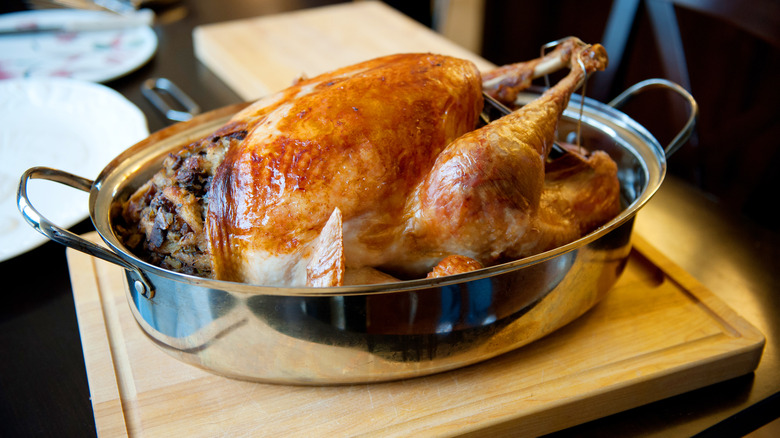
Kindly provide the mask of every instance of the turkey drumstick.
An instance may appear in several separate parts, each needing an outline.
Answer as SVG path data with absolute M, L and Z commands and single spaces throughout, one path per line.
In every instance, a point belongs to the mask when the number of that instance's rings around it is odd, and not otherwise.
M 588 72 L 605 69 L 607 60 L 605 51 L 601 45 L 589 46 L 580 43 L 569 52 L 571 71 L 567 76 L 537 99 L 480 129 L 467 133 L 450 144 L 438 157 L 432 169 L 418 189 L 415 196 L 410 197 L 409 209 L 413 214 L 408 226 L 410 239 L 422 254 L 429 249 L 431 260 L 441 259 L 440 254 L 457 254 L 473 258 L 483 264 L 489 264 L 500 258 L 515 258 L 529 255 L 575 239 L 581 230 L 576 226 L 562 235 L 548 235 L 561 232 L 542 226 L 541 220 L 550 220 L 540 207 L 545 185 L 545 160 L 555 140 L 558 122 L 572 94 L 581 84 Z M 619 210 L 619 204 L 613 192 L 618 188 L 616 176 L 607 194 L 610 198 L 608 211 L 599 217 L 612 218 Z M 586 194 L 570 193 L 573 201 Z M 583 60 L 584 72 L 576 58 Z M 589 217 L 582 220 L 597 223 Z

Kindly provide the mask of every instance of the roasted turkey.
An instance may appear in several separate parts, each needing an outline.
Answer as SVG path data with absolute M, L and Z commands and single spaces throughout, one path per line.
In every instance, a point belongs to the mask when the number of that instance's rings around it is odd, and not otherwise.
M 556 128 L 571 95 L 591 72 L 604 69 L 608 61 L 603 47 L 571 38 L 543 57 L 481 74 L 470 61 L 433 54 L 399 54 L 371 60 L 298 82 L 247 107 L 216 132 L 167 157 L 161 170 L 124 203 L 119 227 L 127 245 L 156 264 L 172 270 L 231 281 L 284 286 L 332 286 L 456 274 L 503 261 L 527 256 L 571 242 L 614 218 L 620 210 L 616 163 L 599 150 L 586 155 L 576 147 L 557 160 L 547 159 L 556 138 Z M 483 91 L 511 106 L 519 91 L 529 86 L 533 78 L 566 66 L 570 73 L 532 102 L 477 129 L 483 106 Z

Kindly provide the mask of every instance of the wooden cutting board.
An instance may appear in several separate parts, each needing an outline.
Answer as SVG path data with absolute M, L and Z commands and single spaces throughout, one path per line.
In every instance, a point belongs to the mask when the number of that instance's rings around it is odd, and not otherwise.
M 390 383 L 321 387 L 301 387 L 243 382 L 216 376 L 174 359 L 157 348 L 138 327 L 126 303 L 124 278 L 121 268 L 69 248 L 67 254 L 97 430 L 100 436 L 193 437 L 234 436 L 411 436 L 479 434 L 537 436 L 752 372 L 761 358 L 765 337 L 685 272 L 678 268 L 640 237 L 634 235 L 634 248 L 622 277 L 602 302 L 573 323 L 530 345 L 479 364 L 441 374 Z M 95 232 L 87 237 L 97 241 Z
M 478 433 L 540 435 L 751 372 L 759 363 L 765 338 L 686 273 L 675 266 L 638 236 L 625 272 L 605 300 L 581 318 L 540 341 L 483 363 L 432 376 L 391 383 L 329 387 L 299 387 L 242 382 L 217 376 L 177 361 L 158 349 L 137 326 L 126 301 L 122 269 L 71 249 L 67 251 L 97 430 L 100 436 L 349 436 L 372 435 L 395 436 L 448 435 Z M 196 56 L 247 101 L 286 87 L 303 74 L 310 76 L 359 61 L 390 53 L 430 51 L 472 59 L 483 71 L 493 65 L 378 2 L 357 2 L 341 5 L 199 27 L 194 34 Z
M 196 28 L 193 35 L 195 56 L 245 100 L 250 101 L 287 87 L 303 75 L 308 77 L 379 56 L 409 52 L 431 52 L 455 56 L 473 61 L 482 71 L 494 68 L 492 64 L 380 2 L 362 1 L 303 10 L 287 13 L 207 25 Z

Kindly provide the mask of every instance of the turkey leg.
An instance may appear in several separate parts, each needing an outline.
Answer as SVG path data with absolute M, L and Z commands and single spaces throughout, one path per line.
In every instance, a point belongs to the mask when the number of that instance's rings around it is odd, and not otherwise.
M 537 240 L 549 240 L 536 225 L 545 181 L 545 161 L 555 139 L 558 122 L 568 103 L 570 95 L 580 86 L 588 73 L 605 68 L 607 63 L 606 53 L 601 45 L 588 46 L 574 40 L 575 46 L 569 57 L 570 73 L 536 100 L 480 129 L 467 133 L 449 145 L 439 156 L 433 168 L 418 189 L 418 196 L 411 198 L 410 211 L 414 212 L 409 224 L 410 236 L 423 253 L 426 247 L 433 250 L 429 254 L 432 260 L 448 254 L 457 254 L 470 257 L 484 264 L 489 264 L 502 257 L 514 257 L 527 255 L 527 248 L 538 248 Z M 503 77 L 511 77 L 507 68 Z

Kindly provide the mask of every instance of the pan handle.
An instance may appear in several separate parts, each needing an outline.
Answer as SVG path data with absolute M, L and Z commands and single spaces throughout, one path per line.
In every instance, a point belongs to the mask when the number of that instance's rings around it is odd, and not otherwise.
M 679 149 L 690 137 L 693 131 L 699 113 L 698 104 L 690 93 L 681 86 L 665 79 L 656 78 L 642 81 L 630 87 L 623 92 L 608 103 L 609 106 L 618 109 L 631 98 L 644 90 L 662 88 L 670 90 L 683 97 L 688 103 L 690 107 L 690 116 L 681 130 L 664 149 L 667 158 Z
M 110 251 L 55 225 L 49 221 L 36 210 L 29 201 L 27 190 L 27 182 L 31 179 L 43 179 L 57 182 L 86 192 L 90 191 L 93 185 L 93 181 L 60 170 L 44 167 L 34 167 L 26 171 L 21 178 L 17 194 L 17 207 L 28 224 L 51 240 L 66 246 L 118 265 L 132 272 L 135 276 L 134 287 L 139 293 L 148 298 L 153 297 L 154 290 L 149 281 L 139 268 L 131 264 Z
M 178 122 L 190 120 L 194 116 L 200 113 L 200 107 L 185 93 L 174 83 L 166 78 L 150 78 L 143 82 L 141 86 L 142 93 L 167 119 L 173 122 Z M 173 102 L 184 108 L 184 111 L 173 109 L 166 100 L 166 96 Z

